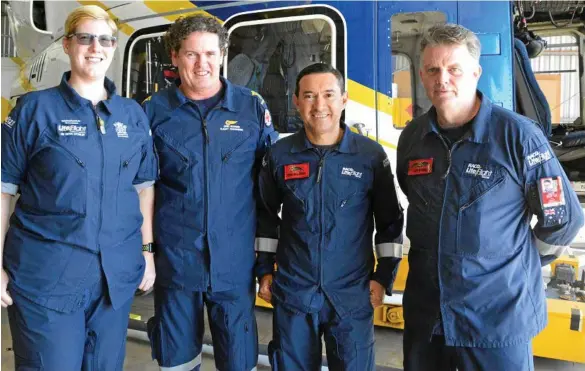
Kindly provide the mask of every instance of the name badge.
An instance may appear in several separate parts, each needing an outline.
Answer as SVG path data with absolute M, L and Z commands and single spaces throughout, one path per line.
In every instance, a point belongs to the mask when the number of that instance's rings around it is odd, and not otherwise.
M 287 180 L 298 179 L 309 178 L 309 163 L 302 163 L 300 164 L 295 164 L 285 165 L 284 171 L 284 177 L 285 181 Z
M 418 159 L 409 161 L 408 170 L 408 175 L 411 176 L 424 175 L 432 173 L 433 157 L 428 159 Z

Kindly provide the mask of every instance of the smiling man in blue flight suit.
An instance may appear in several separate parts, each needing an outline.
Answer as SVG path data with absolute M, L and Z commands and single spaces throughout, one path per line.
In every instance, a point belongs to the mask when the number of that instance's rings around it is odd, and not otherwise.
M 411 242 L 408 277 L 404 297 L 405 332 L 404 337 L 404 367 L 406 371 L 533 370 L 531 339 L 545 327 L 547 320 L 545 295 L 540 266 L 557 258 L 571 242 L 583 224 L 583 213 L 575 193 L 539 126 L 531 120 L 495 105 L 476 88 L 481 73 L 479 40 L 472 32 L 458 25 L 442 25 L 431 28 L 424 36 L 421 45 L 422 57 L 420 75 L 427 94 L 433 105 L 428 112 L 412 121 L 401 134 L 398 147 L 397 178 L 409 201 L 406 232 Z M 539 220 L 533 229 L 529 225 L 533 215 Z
M 200 366 L 204 324 L 204 304 L 207 308 L 217 369 L 223 371 L 248 371 L 255 368 L 258 354 L 257 333 L 254 311 L 255 295 L 254 275 L 256 218 L 255 187 L 256 175 L 266 148 L 279 135 L 273 129 L 270 114 L 263 100 L 257 93 L 235 85 L 220 77 L 220 66 L 228 44 L 228 33 L 213 17 L 193 16 L 177 20 L 170 28 L 165 37 L 174 65 L 178 67 L 180 83 L 156 94 L 144 103 L 144 109 L 151 120 L 153 136 L 160 160 L 160 183 L 156 188 L 155 224 L 154 229 L 157 251 L 156 260 L 158 277 L 155 286 L 155 317 L 149 321 L 149 333 L 154 358 L 164 370 L 198 370 Z
M 374 351 L 373 308 L 382 304 L 385 291 L 390 295 L 397 267 L 402 257 L 403 212 L 398 202 L 388 157 L 380 145 L 366 137 L 353 133 L 340 119 L 347 100 L 343 76 L 331 66 L 318 63 L 303 69 L 297 78 L 294 101 L 304 122 L 304 129 L 276 143 L 264 158 L 259 183 L 261 204 L 258 232 L 258 259 L 256 273 L 261 282 L 259 295 L 274 305 L 273 324 L 273 339 L 269 347 L 273 370 L 321 370 L 321 338 L 324 334 L 329 368 L 333 370 L 374 370 Z M 378 266 L 375 274 L 373 244 L 374 218 L 376 230 L 375 238 Z M 282 204 L 282 220 L 278 215 Z M 275 260 L 278 270 L 273 273 Z

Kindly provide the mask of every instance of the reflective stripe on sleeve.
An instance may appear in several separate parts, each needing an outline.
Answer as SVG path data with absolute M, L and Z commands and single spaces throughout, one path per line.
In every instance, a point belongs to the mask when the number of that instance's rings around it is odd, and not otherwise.
M 258 252 L 263 252 L 276 253 L 277 249 L 278 241 L 277 239 L 265 238 L 256 238 L 255 241 L 255 251 Z
M 376 250 L 377 258 L 391 257 L 402 258 L 403 254 L 403 245 L 396 243 L 383 243 L 375 246 Z

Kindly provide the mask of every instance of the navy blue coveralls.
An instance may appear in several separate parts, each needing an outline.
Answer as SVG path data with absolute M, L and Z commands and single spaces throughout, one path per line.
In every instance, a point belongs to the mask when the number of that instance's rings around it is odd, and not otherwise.
M 373 310 L 370 301 L 369 282 L 373 279 L 382 284 L 390 295 L 398 263 L 402 256 L 403 212 L 398 202 L 389 161 L 382 147 L 366 137 L 353 133 L 343 124 L 344 135 L 337 147 L 323 152 L 310 143 L 306 136 L 304 129 L 276 143 L 265 157 L 260 175 L 259 188 L 262 205 L 257 234 L 260 238 L 256 248 L 259 252 L 256 273 L 259 279 L 266 274 L 274 274 L 272 289 L 274 310 L 273 319 L 273 340 L 269 347 L 273 370 L 321 370 L 321 336 L 324 335 L 329 368 L 333 370 L 374 370 L 374 353 Z M 374 247 L 373 243 L 374 219 L 376 230 L 375 242 L 379 268 L 374 272 Z M 278 215 L 282 204 L 282 220 Z M 278 268 L 273 273 L 275 260 Z
M 410 123 L 401 134 L 398 147 L 397 178 L 409 201 L 406 232 L 411 244 L 409 255 L 409 270 L 404 297 L 405 332 L 404 339 L 404 370 L 476 370 L 528 370 L 533 368 L 530 340 L 545 327 L 547 320 L 546 302 L 540 267 L 558 257 L 575 236 L 583 224 L 583 214 L 578 199 L 544 135 L 537 124 L 524 117 L 495 105 L 485 96 L 478 92 L 481 103 L 479 111 L 470 124 L 470 130 L 459 140 L 451 144 L 440 134 L 434 108 Z M 539 220 L 533 229 L 529 225 L 533 215 Z
M 14 302 L 8 309 L 17 369 L 73 370 L 102 370 L 122 370 L 128 317 L 133 295 L 143 276 L 144 268 L 141 231 L 142 217 L 137 189 L 151 185 L 157 176 L 157 162 L 146 116 L 136 102 L 116 95 L 114 84 L 106 78 L 105 84 L 109 98 L 99 103 L 95 109 L 91 102 L 79 96 L 67 82 L 70 75 L 67 71 L 58 87 L 23 95 L 2 126 L 2 193 L 20 194 L 5 240 L 3 264 L 10 278 L 9 290 Z M 105 135 L 97 128 L 100 120 L 104 123 Z
M 187 99 L 176 85 L 157 93 L 142 104 L 151 121 L 153 136 L 160 160 L 160 180 L 156 187 L 155 216 L 154 230 L 157 247 L 155 258 L 157 273 L 155 288 L 155 316 L 149 323 L 149 332 L 153 353 L 162 369 L 174 367 L 183 370 L 199 369 L 204 328 L 203 305 L 207 306 L 213 341 L 216 366 L 220 371 L 249 370 L 256 366 L 258 349 L 256 324 L 254 313 L 255 291 L 253 271 L 255 259 L 254 245 L 256 228 L 255 179 L 265 148 L 277 139 L 268 110 L 262 98 L 255 92 L 232 84 L 222 78 L 223 94 L 216 106 L 205 115 L 201 115 L 196 102 Z

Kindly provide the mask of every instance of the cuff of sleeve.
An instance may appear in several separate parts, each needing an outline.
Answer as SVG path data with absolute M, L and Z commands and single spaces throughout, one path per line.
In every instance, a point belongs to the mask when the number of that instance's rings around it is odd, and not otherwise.
M 154 185 L 155 181 L 147 181 L 139 184 L 134 184 L 134 186 L 137 192 L 139 192 Z
M 382 258 L 378 259 L 378 264 L 375 272 L 372 274 L 371 279 L 381 284 L 386 290 L 386 294 L 390 296 L 401 259 L 391 257 L 393 258 Z
M 264 238 L 256 238 L 255 241 L 255 250 L 256 252 L 260 252 L 277 253 L 278 239 Z
M 540 255 L 543 256 L 553 255 L 557 257 L 559 257 L 567 250 L 569 246 L 557 245 L 549 244 L 537 238 L 535 238 L 536 243 L 536 247 L 538 250 Z
M 403 245 L 396 243 L 384 243 L 375 245 L 377 258 L 383 258 L 387 257 L 402 258 L 403 254 Z
M 256 261 L 254 272 L 259 282 L 263 276 L 267 274 L 274 274 L 275 254 L 271 253 L 263 252 L 259 252 Z
M 10 183 L 1 182 L 1 192 L 4 193 L 9 194 L 14 196 L 18 193 L 19 187 L 18 185 Z

